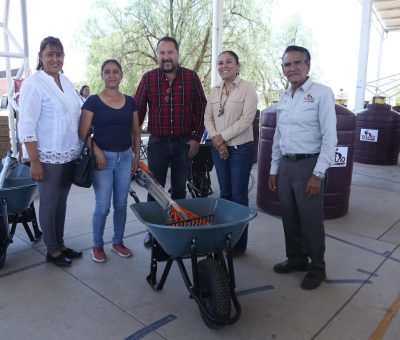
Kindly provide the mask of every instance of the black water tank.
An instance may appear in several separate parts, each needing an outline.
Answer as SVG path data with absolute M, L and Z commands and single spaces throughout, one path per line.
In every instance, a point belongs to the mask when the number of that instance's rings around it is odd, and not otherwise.
M 337 128 L 338 142 L 335 155 L 335 164 L 327 170 L 327 182 L 324 195 L 324 210 L 326 219 L 337 218 L 343 216 L 348 212 L 353 163 L 354 149 L 356 134 L 356 115 L 342 105 L 335 105 L 335 109 L 337 118 Z M 277 106 L 276 104 L 262 111 L 262 124 L 260 132 L 260 141 L 258 163 L 257 206 L 261 209 L 271 214 L 281 216 L 280 204 L 278 194 L 269 190 L 268 185 L 268 180 L 270 168 L 273 140 L 276 124 L 276 114 Z
M 259 142 L 258 170 L 257 189 L 257 206 L 263 210 L 274 215 L 281 215 L 279 199 L 277 193 L 269 190 L 268 183 L 271 161 L 273 139 L 275 131 L 276 123 L 277 103 L 261 111 L 261 124 Z
M 335 107 L 337 122 L 337 133 L 338 143 L 335 150 L 335 162 L 331 167 L 327 169 L 326 184 L 324 194 L 324 206 L 325 218 L 329 219 L 341 217 L 347 214 L 349 205 L 350 192 L 354 159 L 354 154 L 356 138 L 356 115 L 344 106 L 336 104 Z
M 252 126 L 253 130 L 254 144 L 254 150 L 253 163 L 255 163 L 257 162 L 258 154 L 259 136 L 260 122 L 260 111 L 258 110 L 257 109 L 256 113 Z
M 384 103 L 380 97 L 373 98 L 373 103 L 367 105 L 367 109 L 360 111 L 357 115 L 357 134 L 355 152 L 355 161 L 359 163 L 381 165 L 396 165 L 398 161 L 400 138 L 400 113 L 393 111 L 389 105 Z

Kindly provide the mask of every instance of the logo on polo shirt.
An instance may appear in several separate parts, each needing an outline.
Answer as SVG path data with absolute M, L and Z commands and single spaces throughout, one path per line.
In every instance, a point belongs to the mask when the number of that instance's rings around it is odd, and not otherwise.
M 315 100 L 315 98 L 311 95 L 313 94 L 308 93 L 310 94 L 306 94 L 308 95 L 304 97 L 304 101 L 307 102 L 313 103 Z

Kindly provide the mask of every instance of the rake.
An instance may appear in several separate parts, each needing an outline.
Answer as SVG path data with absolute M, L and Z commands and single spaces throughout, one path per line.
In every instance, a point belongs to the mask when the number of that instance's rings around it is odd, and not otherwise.
M 213 214 L 203 216 L 199 216 L 192 212 L 182 207 L 172 200 L 159 183 L 154 177 L 150 170 L 144 162 L 140 160 L 139 164 L 139 168 L 143 171 L 139 174 L 140 180 L 149 193 L 160 205 L 168 214 L 168 218 L 167 225 L 176 226 L 195 226 L 207 224 L 211 224 L 213 218 Z

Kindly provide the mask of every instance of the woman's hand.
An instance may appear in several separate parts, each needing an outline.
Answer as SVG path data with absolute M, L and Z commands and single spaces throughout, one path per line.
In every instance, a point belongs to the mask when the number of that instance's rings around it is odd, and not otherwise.
M 100 149 L 95 147 L 96 165 L 97 170 L 101 170 L 105 168 L 106 164 L 106 159 L 102 150 Z
M 212 137 L 212 143 L 214 148 L 219 151 L 219 147 L 223 145 L 225 142 L 221 135 L 214 135 L 216 136 Z
M 43 167 L 40 161 L 39 160 L 37 161 L 31 161 L 30 170 L 32 180 L 38 181 L 42 181 L 44 177 Z
M 135 154 L 135 155 L 132 161 L 132 173 L 134 173 L 138 170 L 139 166 L 140 155 Z
M 227 146 L 225 145 L 227 144 L 222 144 L 218 149 L 219 154 L 221 158 L 225 160 L 229 158 L 229 151 Z

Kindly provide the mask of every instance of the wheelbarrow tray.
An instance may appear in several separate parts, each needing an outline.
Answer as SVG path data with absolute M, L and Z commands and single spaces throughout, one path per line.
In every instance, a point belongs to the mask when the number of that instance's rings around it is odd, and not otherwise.
M 18 164 L 16 168 L 12 170 L 9 176 L 4 183 L 4 187 L 0 189 L 0 200 L 6 199 L 7 203 L 7 208 L 8 214 L 18 214 L 22 212 L 28 208 L 31 203 L 35 198 L 37 194 L 37 186 L 36 182 L 31 179 L 29 167 L 21 164 Z M 2 167 L 0 164 L 0 172 Z M 0 214 L 2 214 L 1 210 Z
M 174 257 L 190 257 L 190 246 L 193 239 L 196 238 L 197 250 L 198 255 L 216 252 L 222 252 L 225 247 L 225 241 L 228 234 L 230 234 L 232 245 L 235 245 L 239 239 L 245 227 L 251 219 L 255 218 L 257 214 L 255 210 L 239 204 L 219 198 L 195 198 L 189 199 L 175 200 L 178 204 L 199 216 L 214 215 L 213 220 L 210 225 L 186 226 L 170 226 L 166 225 L 168 221 L 168 215 L 157 202 L 150 202 L 138 203 L 131 205 L 131 208 L 142 223 L 145 224 L 149 231 L 156 239 L 166 253 Z

